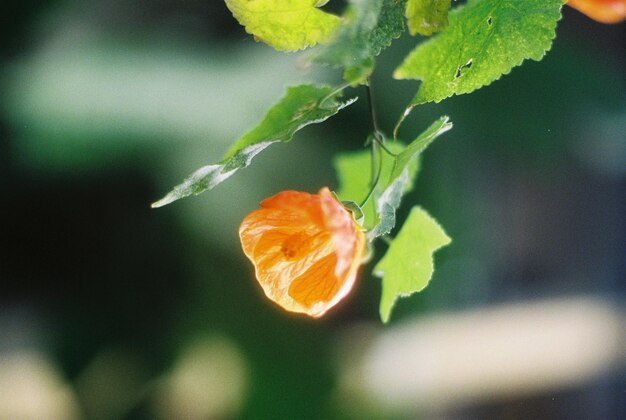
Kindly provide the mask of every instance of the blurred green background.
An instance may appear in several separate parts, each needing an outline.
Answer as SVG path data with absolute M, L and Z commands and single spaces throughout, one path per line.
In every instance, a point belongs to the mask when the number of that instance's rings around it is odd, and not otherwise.
M 303 68 L 297 54 L 279 54 L 245 34 L 221 1 L 194 0 L 32 1 L 7 0 L 0 47 L 0 419 L 68 419 L 227 418 L 292 419 L 360 418 L 539 419 L 618 418 L 626 413 L 624 306 L 626 288 L 626 25 L 600 25 L 566 7 L 553 48 L 542 62 L 530 62 L 476 93 L 417 108 L 401 128 L 401 137 L 410 140 L 440 115 L 448 114 L 456 127 L 427 151 L 418 183 L 403 210 L 418 202 L 438 219 L 455 242 L 436 254 L 437 271 L 427 290 L 399 303 L 387 327 L 378 322 L 379 281 L 369 275 L 373 263 L 363 268 L 352 295 L 319 321 L 284 313 L 264 297 L 238 244 L 237 225 L 263 198 L 285 189 L 315 192 L 322 186 L 337 187 L 331 161 L 335 152 L 360 149 L 369 127 L 364 90 L 352 91 L 362 99 L 324 124 L 305 128 L 291 143 L 266 150 L 252 165 L 212 191 L 154 211 L 148 206 L 197 167 L 218 161 L 233 140 L 255 125 L 289 85 L 307 81 L 339 82 L 339 73 L 325 68 Z M 417 89 L 417 83 L 391 80 L 391 72 L 419 39 L 404 36 L 380 56 L 371 86 L 381 125 L 387 134 Z

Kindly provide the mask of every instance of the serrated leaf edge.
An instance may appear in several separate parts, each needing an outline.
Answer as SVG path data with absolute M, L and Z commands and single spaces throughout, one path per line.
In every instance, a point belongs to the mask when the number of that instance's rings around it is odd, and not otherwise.
M 409 106 L 414 106 L 421 105 L 426 103 L 433 102 L 437 104 L 444 100 L 456 95 L 456 96 L 471 93 L 481 88 L 486 87 L 499 80 L 504 76 L 508 75 L 516 68 L 522 65 L 525 60 L 532 60 L 537 62 L 542 60 L 551 49 L 554 43 L 554 39 L 556 38 L 556 29 L 562 17 L 562 13 L 560 13 L 559 18 L 555 21 L 556 25 L 551 38 L 550 44 L 539 57 L 535 57 L 531 56 L 527 57 L 523 57 L 518 61 L 514 63 L 508 71 L 502 73 L 496 78 L 484 84 L 466 92 L 460 93 L 452 93 L 439 99 L 427 100 L 418 99 L 419 97 L 420 87 L 415 96 L 411 101 Z M 445 30 L 449 28 L 449 26 L 438 34 L 419 44 L 403 61 L 393 72 L 392 77 L 397 80 L 417 80 L 423 83 L 423 79 L 416 77 L 405 77 L 400 70 L 404 65 L 404 64 L 414 52 L 417 49 L 428 43 L 436 41 L 437 37 L 445 32 Z M 453 10 L 456 11 L 465 7 L 465 5 L 458 6 Z M 567 0 L 563 0 L 563 4 L 565 4 Z
M 434 255 L 440 249 L 452 243 L 452 240 L 441 225 L 424 209 L 420 206 L 414 206 L 411 212 L 416 210 L 420 211 L 434 224 L 439 227 L 443 236 L 442 240 L 439 245 L 432 249 L 429 258 L 431 268 L 428 280 L 421 289 L 408 292 L 402 292 L 395 294 L 393 299 L 386 314 L 382 314 L 382 308 L 379 307 L 379 314 L 383 323 L 387 323 L 389 320 L 393 309 L 399 298 L 406 298 L 422 291 L 427 287 L 432 279 L 435 270 Z M 372 274 L 381 279 L 381 285 L 384 280 L 385 271 L 379 268 L 380 262 L 374 267 Z M 381 296 L 381 303 L 382 301 L 382 294 Z

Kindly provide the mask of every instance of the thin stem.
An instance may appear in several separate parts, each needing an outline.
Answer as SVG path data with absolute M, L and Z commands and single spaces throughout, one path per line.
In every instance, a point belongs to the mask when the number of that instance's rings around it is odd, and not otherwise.
M 378 126 L 373 100 L 371 85 L 371 81 L 368 77 L 368 82 L 365 87 L 366 87 L 368 102 L 368 106 L 373 132 L 367 139 L 366 144 L 371 143 L 371 182 L 370 189 L 365 199 L 361 202 L 360 207 L 365 206 L 373 194 L 378 184 L 382 173 L 383 159 L 383 155 L 382 151 L 395 158 L 396 154 L 394 153 L 385 146 L 385 138 Z M 376 154 L 378 151 L 378 168 L 376 168 Z M 379 146 L 381 150 L 377 150 Z
M 373 131 L 373 138 L 376 143 L 388 154 L 394 157 L 397 155 L 394 153 L 385 146 L 385 138 L 379 128 L 377 123 L 376 114 L 373 102 L 372 94 L 370 85 L 372 84 L 368 77 L 368 83 L 366 87 L 368 99 L 368 103 L 369 111 L 371 119 Z
M 413 110 L 414 106 L 410 105 L 412 106 L 407 107 L 403 113 L 399 120 L 395 126 L 393 132 L 393 137 L 394 141 L 397 141 L 397 137 L 398 131 L 400 127 L 406 118 L 411 112 Z
M 381 151 L 377 154 L 379 155 L 378 164 L 378 169 L 375 177 L 371 183 L 370 189 L 367 195 L 363 201 L 359 204 L 360 208 L 365 206 L 375 190 L 378 183 L 380 179 L 382 171 L 382 155 Z M 375 159 L 376 149 L 377 142 L 372 142 L 372 153 L 371 157 L 372 163 L 374 163 Z M 373 164 L 372 167 L 373 171 L 375 169 Z M 374 171 L 371 172 L 374 173 Z
M 368 100 L 368 104 L 370 116 L 374 133 L 380 133 L 377 122 L 375 110 L 373 103 L 372 93 L 371 90 L 371 86 L 370 88 L 371 82 L 369 78 L 368 79 L 368 83 L 365 85 L 367 93 Z
M 396 154 L 386 147 L 383 141 L 376 135 L 373 137 L 375 142 L 389 155 L 393 157 L 397 157 L 397 154 Z
M 371 145 L 370 159 L 371 163 L 370 182 L 370 186 L 374 185 L 375 184 L 376 174 L 376 164 L 375 155 L 376 151 L 375 142 L 374 140 L 371 140 L 373 136 L 368 136 L 368 141 L 370 141 Z

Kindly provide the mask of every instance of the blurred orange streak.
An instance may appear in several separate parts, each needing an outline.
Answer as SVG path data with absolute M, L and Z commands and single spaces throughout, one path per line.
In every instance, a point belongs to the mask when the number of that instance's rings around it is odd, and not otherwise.
M 626 19 L 626 0 L 569 0 L 567 4 L 572 7 L 578 10 L 589 17 L 599 22 L 610 24 L 618 23 Z

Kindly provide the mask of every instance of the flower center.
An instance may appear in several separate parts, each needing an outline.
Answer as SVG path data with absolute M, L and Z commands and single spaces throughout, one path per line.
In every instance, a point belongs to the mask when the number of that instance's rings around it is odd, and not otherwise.
M 320 245 L 319 240 L 324 233 L 319 231 L 315 232 L 312 232 L 304 230 L 291 235 L 285 239 L 281 246 L 281 252 L 287 260 L 294 260 L 299 259 L 303 256 L 311 253 L 312 249 Z
M 283 243 L 281 247 L 281 251 L 284 256 L 289 260 L 295 259 L 302 250 L 303 246 L 307 241 L 309 237 L 305 232 L 298 232 L 288 237 Z

